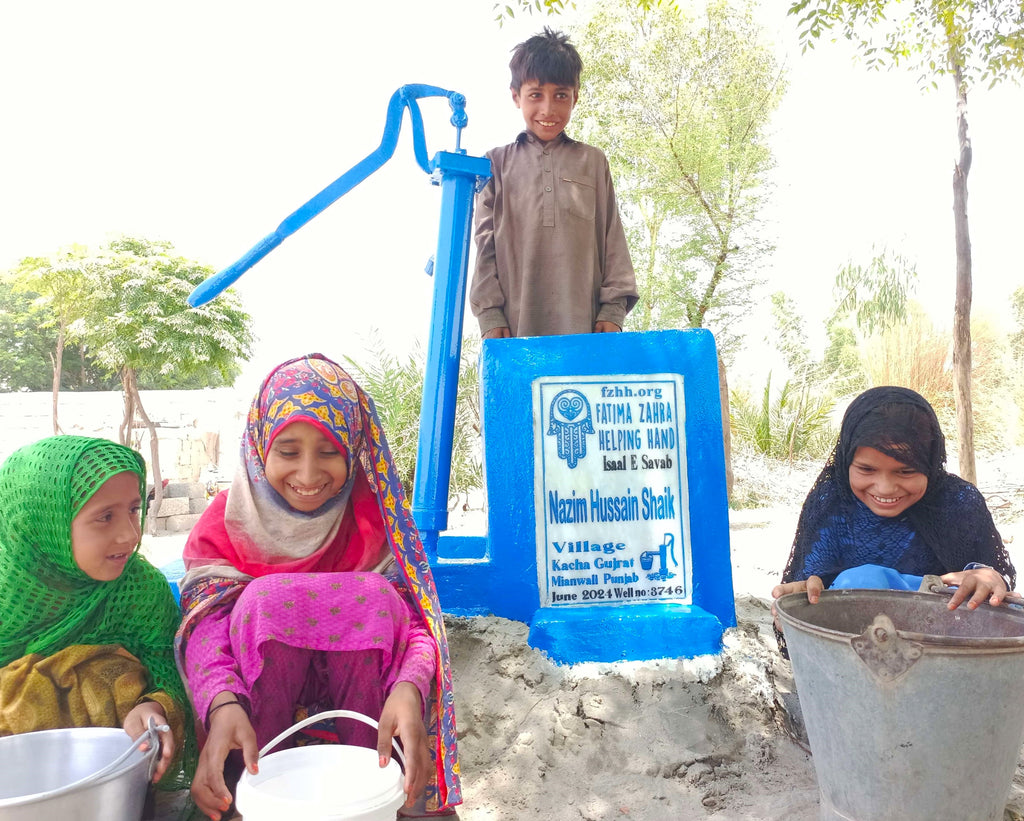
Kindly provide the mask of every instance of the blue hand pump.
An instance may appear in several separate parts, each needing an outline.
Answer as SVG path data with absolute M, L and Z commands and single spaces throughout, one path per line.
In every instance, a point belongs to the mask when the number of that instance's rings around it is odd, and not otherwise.
M 211 301 L 289 236 L 385 164 L 395 152 L 404 109 L 409 109 L 416 162 L 442 190 L 439 236 L 432 273 L 434 277 L 434 292 L 421 412 L 412 507 L 415 520 L 429 557 L 436 558 L 438 533 L 448 528 L 448 494 L 464 312 L 474 192 L 480 189 L 491 174 L 488 159 L 468 156 L 461 146 L 461 130 L 468 124 L 464 95 L 429 85 L 413 84 L 396 89 L 389 102 L 383 137 L 379 147 L 283 220 L 276 230 L 259 241 L 239 260 L 198 285 L 187 299 L 191 306 L 199 306 Z M 447 96 L 452 113 L 450 121 L 456 129 L 455 152 L 438 152 L 428 164 L 422 118 L 416 99 Z

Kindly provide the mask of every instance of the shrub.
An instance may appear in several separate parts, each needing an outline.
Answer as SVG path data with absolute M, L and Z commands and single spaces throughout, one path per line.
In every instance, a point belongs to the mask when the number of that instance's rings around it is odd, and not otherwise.
M 414 483 L 426 358 L 425 353 L 419 345 L 403 360 L 386 350 L 380 337 L 372 336 L 366 363 L 360 364 L 346 357 L 359 382 L 374 400 L 401 479 L 407 493 L 411 497 Z M 479 341 L 467 338 L 463 340 L 452 449 L 452 460 L 449 490 L 449 510 L 457 503 L 458 497 L 483 486 L 479 410 L 479 375 L 477 361 Z

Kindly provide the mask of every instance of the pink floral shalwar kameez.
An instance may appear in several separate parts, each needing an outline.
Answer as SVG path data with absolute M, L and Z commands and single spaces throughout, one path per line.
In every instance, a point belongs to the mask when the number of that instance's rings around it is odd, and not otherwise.
M 214 696 L 229 690 L 246 706 L 260 747 L 294 723 L 295 713 L 347 708 L 378 720 L 389 692 L 399 682 L 412 682 L 420 691 L 436 774 L 427 789 L 426 808 L 435 810 L 461 803 L 448 651 L 436 590 L 372 401 L 336 363 L 315 354 L 282 364 L 267 379 L 253 403 L 243 441 L 241 466 L 229 490 L 217 496 L 190 534 L 184 553 L 187 572 L 182 582 L 183 623 L 178 635 L 178 658 L 198 717 L 207 717 Z M 349 478 L 337 496 L 311 514 L 293 510 L 265 479 L 265 457 L 275 435 L 294 420 L 312 423 L 330 436 L 349 457 Z M 335 724 L 340 740 L 375 748 L 377 731 L 357 722 L 340 718 Z

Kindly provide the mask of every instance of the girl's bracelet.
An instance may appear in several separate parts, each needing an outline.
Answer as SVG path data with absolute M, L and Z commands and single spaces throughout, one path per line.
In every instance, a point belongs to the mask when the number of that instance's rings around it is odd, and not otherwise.
M 248 715 L 248 711 L 243 703 L 239 699 L 234 700 L 227 700 L 213 707 L 208 710 L 206 724 L 209 726 L 213 713 L 222 707 L 230 705 L 239 705 Z

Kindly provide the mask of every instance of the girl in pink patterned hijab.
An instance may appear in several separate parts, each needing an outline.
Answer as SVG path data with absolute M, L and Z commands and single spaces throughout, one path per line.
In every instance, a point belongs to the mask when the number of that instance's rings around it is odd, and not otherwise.
M 440 812 L 461 802 L 448 648 L 434 582 L 372 401 L 340 366 L 318 353 L 283 363 L 268 375 L 252 404 L 241 449 L 241 463 L 230 488 L 216 497 L 190 534 L 184 553 L 187 574 L 181 583 L 184 620 L 177 636 L 177 654 L 205 739 L 191 793 L 209 818 L 219 819 L 233 800 L 224 778 L 225 760 L 240 753 L 245 767 L 255 773 L 258 749 L 294 723 L 295 713 L 347 708 L 380 720 L 379 733 L 349 721 L 338 721 L 337 732 L 343 742 L 377 748 L 382 767 L 388 762 L 392 736 L 400 737 L 406 756 L 406 804 Z

